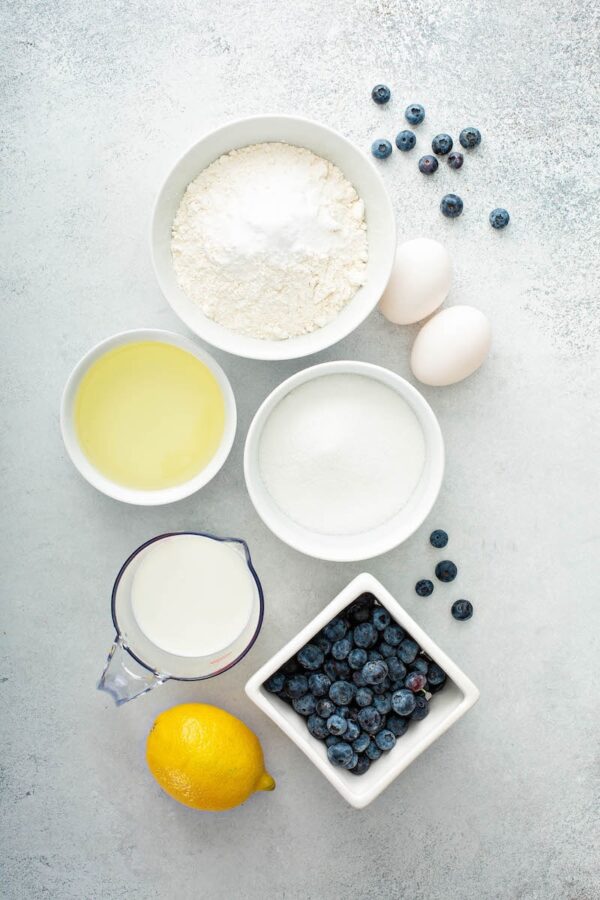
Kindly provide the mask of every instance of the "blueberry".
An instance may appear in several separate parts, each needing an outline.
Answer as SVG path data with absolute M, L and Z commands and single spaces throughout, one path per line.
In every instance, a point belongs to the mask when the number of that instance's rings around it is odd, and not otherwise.
M 342 639 L 346 635 L 348 628 L 346 621 L 342 618 L 336 617 L 325 626 L 323 630 L 323 634 L 327 640 L 333 642 Z
M 393 694 L 391 699 L 394 712 L 401 716 L 408 716 L 412 713 L 416 706 L 416 699 L 414 694 L 410 691 L 406 689 L 402 689 L 397 691 Z
M 359 736 L 354 740 L 352 745 L 355 752 L 360 753 L 364 752 L 368 746 L 371 740 L 370 735 L 365 732 L 360 732 Z
M 445 686 L 446 678 L 444 681 L 438 684 L 434 684 L 428 683 L 428 687 L 427 689 L 430 694 L 434 694 L 442 690 Z
M 323 653 L 326 657 L 330 653 L 331 647 L 331 643 L 325 636 L 321 634 L 313 638 L 313 642 Z
M 335 714 L 345 719 L 349 716 L 349 706 L 346 705 L 342 706 L 335 706 Z
M 346 661 L 342 660 L 343 661 L 335 661 L 335 667 L 337 675 L 335 680 L 338 681 L 340 680 L 345 681 L 349 680 L 351 677 L 352 671 Z
M 387 664 L 383 661 L 376 660 L 374 661 L 368 661 L 362 669 L 362 674 L 367 684 L 372 685 L 381 684 L 388 674 L 388 669 Z
M 425 675 L 419 672 L 412 671 L 408 674 L 404 683 L 407 689 L 413 692 L 417 692 L 423 690 L 427 683 L 427 679 Z
M 358 763 L 358 755 L 354 751 L 351 760 L 343 767 L 348 770 L 353 770 L 356 766 Z
M 329 732 L 327 726 L 326 720 L 320 716 L 315 714 L 313 714 L 307 718 L 307 727 L 311 735 L 319 740 L 323 740 L 328 736 Z
M 448 543 L 448 534 L 444 531 L 440 529 L 436 529 L 431 533 L 430 538 L 430 542 L 433 547 L 437 549 L 441 549 L 445 547 Z
M 328 676 L 322 673 L 312 673 L 308 678 L 308 689 L 316 698 L 327 697 L 332 681 Z
M 352 648 L 352 643 L 348 638 L 344 638 L 335 642 L 334 642 L 331 648 L 331 654 L 335 660 L 342 660 L 346 659 Z
M 334 735 L 343 735 L 347 729 L 347 720 L 338 714 L 334 714 L 328 718 L 326 723 L 328 732 Z
M 287 676 L 294 674 L 300 671 L 300 667 L 295 657 L 285 663 L 281 668 L 281 671 Z
M 345 740 L 352 743 L 358 738 L 361 733 L 360 727 L 358 725 L 355 721 L 348 719 L 347 722 L 347 728 L 345 734 Z
M 386 660 L 390 657 L 394 656 L 397 648 L 384 641 L 379 644 L 379 651 Z
M 370 620 L 372 607 L 375 601 L 375 597 L 370 593 L 364 593 L 358 597 L 356 601 L 348 608 L 348 618 L 355 624 L 361 624 Z
M 336 745 L 342 742 L 341 737 L 332 735 L 325 738 L 325 744 L 328 748 Z
M 392 749 L 396 742 L 396 738 L 392 731 L 386 728 L 381 730 L 375 737 L 375 741 L 379 749 L 383 751 L 388 751 Z
M 415 147 L 416 139 L 414 132 L 407 130 L 403 130 L 397 134 L 395 141 L 397 148 L 401 151 L 406 152 L 411 150 Z
M 373 647 L 377 641 L 378 633 L 373 625 L 369 622 L 355 626 L 353 634 L 355 645 L 360 648 L 367 649 Z
M 436 663 L 432 662 L 429 665 L 427 676 L 430 686 L 435 686 L 443 684 L 446 679 L 446 673 Z
M 335 710 L 335 704 L 331 700 L 324 698 L 318 700 L 316 707 L 316 713 L 320 716 L 326 719 L 330 716 L 334 714 Z
M 458 195 L 451 193 L 443 197 L 440 203 L 440 209 L 443 215 L 449 218 L 455 218 L 461 215 L 463 210 L 463 201 Z
M 372 684 L 371 688 L 374 694 L 378 695 L 382 695 L 391 688 L 391 681 L 387 675 L 382 682 L 377 684 Z
M 451 611 L 453 617 L 458 620 L 461 621 L 467 620 L 471 618 L 473 614 L 473 607 L 470 601 L 462 599 L 459 599 L 452 604 Z
M 288 678 L 285 683 L 285 691 L 291 699 L 297 699 L 307 693 L 308 689 L 308 681 L 305 675 L 297 674 L 299 675 L 293 675 Z
M 373 611 L 372 618 L 372 622 L 377 631 L 383 631 L 391 621 L 389 613 L 384 607 L 378 606 Z
M 355 697 L 355 703 L 360 707 L 366 707 L 371 705 L 373 701 L 374 696 L 372 691 L 366 687 L 362 687 L 357 690 Z
M 381 715 L 386 715 L 390 713 L 392 709 L 391 700 L 391 695 L 389 691 L 379 696 L 375 696 L 373 701 L 373 705 Z
M 379 712 L 371 705 L 360 710 L 358 717 L 358 722 L 362 729 L 367 732 L 373 734 L 377 732 L 382 726 L 383 722 L 383 718 Z
M 389 645 L 397 647 L 401 642 L 405 636 L 405 632 L 399 625 L 392 623 L 384 629 L 384 639 Z
M 439 165 L 438 161 L 435 156 L 425 155 L 419 159 L 418 167 L 421 173 L 428 175 L 433 174 L 437 170 Z
M 464 160 L 463 154 L 457 151 L 453 151 L 448 155 L 447 162 L 449 167 L 454 170 L 458 170 L 462 167 Z
M 366 682 L 362 673 L 362 668 L 361 670 L 353 672 L 352 676 L 352 680 L 356 687 L 362 687 L 366 686 L 367 682 Z
M 463 129 L 460 134 L 459 137 L 460 144 L 467 149 L 471 149 L 479 145 L 481 141 L 481 134 L 479 130 L 472 126 L 470 126 Z
M 332 682 L 337 680 L 337 669 L 335 660 L 329 659 L 323 664 L 323 669 L 325 674 Z
M 265 689 L 271 693 L 280 693 L 283 689 L 285 681 L 285 675 L 281 672 L 277 672 L 268 678 L 264 683 Z
M 332 684 L 329 693 L 329 697 L 337 706 L 344 706 L 350 703 L 354 696 L 356 689 L 354 685 L 346 681 L 337 681 Z
M 365 755 L 359 754 L 358 757 L 357 764 L 350 770 L 352 774 L 359 776 L 365 774 L 368 770 L 370 766 L 370 759 Z
M 429 663 L 425 658 L 420 657 L 420 658 L 415 659 L 411 666 L 411 671 L 415 671 L 421 673 L 427 677 L 429 669 Z
M 406 668 L 403 662 L 398 657 L 392 657 L 387 660 L 389 675 L 392 681 L 399 681 L 404 679 L 406 675 Z
M 434 589 L 433 583 L 430 580 L 424 579 L 417 582 L 415 586 L 415 590 L 418 595 L 422 597 L 426 597 L 431 595 Z
M 386 727 L 394 734 L 396 738 L 402 737 L 406 732 L 409 726 L 409 721 L 407 718 L 396 715 L 391 715 L 387 717 Z
M 443 560 L 436 565 L 435 572 L 436 577 L 441 581 L 445 583 L 451 582 L 456 578 L 457 572 L 457 566 L 451 561 L 447 560 Z
M 489 214 L 489 219 L 491 226 L 495 229 L 502 229 L 508 225 L 510 220 L 510 216 L 507 210 L 503 208 L 496 208 Z
M 376 104 L 381 105 L 386 104 L 390 100 L 391 94 L 389 87 L 383 84 L 378 84 L 373 87 L 371 94 L 373 100 Z
M 292 704 L 295 711 L 301 715 L 308 717 L 315 713 L 317 701 L 311 694 L 306 694 L 299 698 L 293 699 Z
M 380 758 L 382 754 L 382 750 L 378 747 L 374 740 L 371 740 L 366 750 L 366 754 L 369 759 L 374 761 Z
M 415 695 L 415 708 L 410 715 L 410 719 L 418 721 L 423 719 L 429 714 L 429 704 L 426 698 L 420 695 Z
M 420 649 L 417 643 L 408 637 L 407 639 L 403 640 L 398 649 L 398 656 L 401 661 L 406 664 L 412 663 L 416 658 Z
M 383 660 L 383 655 L 377 650 L 372 649 L 368 651 L 368 661 L 379 661 Z
M 354 754 L 352 747 L 347 743 L 342 741 L 337 743 L 334 745 L 329 747 L 327 753 L 329 761 L 335 766 L 342 767 L 347 766 L 352 761 Z
M 437 155 L 446 155 L 452 150 L 453 142 L 451 136 L 445 133 L 442 133 L 435 136 L 432 141 L 432 150 Z
M 285 691 L 285 690 L 278 693 L 277 696 L 282 700 L 288 704 L 289 704 L 293 703 Z
M 425 117 L 425 110 L 423 106 L 419 104 L 410 104 L 405 111 L 405 117 L 408 122 L 413 125 L 421 124 Z
M 392 154 L 392 145 L 387 139 L 378 139 L 371 145 L 371 151 L 373 156 L 378 159 L 386 159 Z
M 355 648 L 348 654 L 348 664 L 353 670 L 361 669 L 367 661 L 367 651 L 363 648 Z
M 314 644 L 309 643 L 298 652 L 297 659 L 301 666 L 309 670 L 317 670 L 323 665 L 324 659 L 324 653 Z

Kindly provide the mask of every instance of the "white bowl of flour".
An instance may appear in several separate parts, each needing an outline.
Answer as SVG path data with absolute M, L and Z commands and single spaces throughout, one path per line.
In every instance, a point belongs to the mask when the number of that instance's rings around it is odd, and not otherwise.
M 368 158 L 340 134 L 320 124 L 299 117 L 263 116 L 236 121 L 207 135 L 187 151 L 170 172 L 159 193 L 154 210 L 151 235 L 153 261 L 160 287 L 173 310 L 193 332 L 216 347 L 242 357 L 279 360 L 301 357 L 325 349 L 352 332 L 376 306 L 388 282 L 394 258 L 396 239 L 394 211 L 380 176 Z
M 412 535 L 430 513 L 440 490 L 444 468 L 444 446 L 440 426 L 431 408 L 417 389 L 391 370 L 360 361 L 336 361 L 310 367 L 285 380 L 266 398 L 254 417 L 246 439 L 244 462 L 245 479 L 250 497 L 261 519 L 283 542 L 308 555 L 325 560 L 350 561 L 372 558 L 394 548 Z

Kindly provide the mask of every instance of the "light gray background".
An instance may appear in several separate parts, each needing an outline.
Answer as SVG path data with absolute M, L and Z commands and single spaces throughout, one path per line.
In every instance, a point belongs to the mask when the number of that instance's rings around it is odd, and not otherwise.
M 379 0 L 187 2 L 5 2 L 2 40 L 3 124 L 2 571 L 2 895 L 11 898 L 282 898 L 402 900 L 589 900 L 597 896 L 598 722 L 598 337 L 598 104 L 597 4 L 593 0 L 534 2 Z M 317 359 L 266 365 L 215 354 L 230 376 L 239 403 L 239 431 L 231 457 L 218 477 L 195 497 L 167 508 L 136 509 L 105 498 L 82 481 L 65 456 L 58 428 L 59 393 L 72 366 L 92 344 L 119 330 L 145 325 L 183 330 L 158 291 L 149 259 L 148 226 L 155 190 L 174 159 L 201 134 L 238 116 L 268 112 L 300 113 L 331 124 L 366 150 L 376 136 L 394 137 L 412 100 L 428 108 L 417 151 L 382 163 L 403 238 L 429 234 L 447 243 L 457 268 L 449 303 L 475 303 L 493 320 L 494 350 L 480 373 L 454 388 L 423 390 L 439 417 L 447 441 L 448 463 L 444 487 L 432 517 L 406 545 L 363 566 L 314 562 L 281 545 L 258 520 L 245 493 L 241 466 L 244 435 L 257 405 L 280 380 L 308 363 L 345 356 L 381 363 L 410 378 L 407 356 L 417 328 L 394 328 L 375 313 L 357 333 Z M 374 573 L 481 687 L 480 703 L 364 812 L 352 811 L 299 751 L 243 696 L 246 678 L 363 568 Z M 112 637 L 108 595 L 119 565 L 135 546 L 160 531 L 194 528 L 246 537 L 266 590 L 267 617 L 257 646 L 238 669 L 198 687 L 170 684 L 118 711 L 94 686 Z M 278 788 L 225 815 L 202 814 L 181 807 L 161 792 L 144 766 L 144 737 L 159 710 L 184 700 L 206 700 L 238 714 L 258 732 Z M 428 181 L 416 171 L 417 156 L 437 130 L 456 134 L 466 123 L 480 126 L 484 143 L 457 174 L 445 167 Z M 431 526 L 451 533 L 448 555 L 459 565 L 459 579 L 421 601 L 412 589 L 440 557 L 426 543 Z M 441 218 L 438 198 L 453 188 L 465 198 L 465 214 L 455 223 Z M 465 625 L 451 619 L 448 605 L 460 595 L 473 600 L 477 614 Z M 486 214 L 504 204 L 514 218 L 504 234 L 491 231 Z M 371 103 L 370 88 L 380 79 L 391 85 L 394 100 L 383 110 Z

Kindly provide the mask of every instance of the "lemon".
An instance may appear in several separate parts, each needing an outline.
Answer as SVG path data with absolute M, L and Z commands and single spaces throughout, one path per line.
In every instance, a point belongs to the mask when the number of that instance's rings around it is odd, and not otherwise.
M 147 739 L 146 756 L 151 773 L 162 788 L 175 799 L 188 806 L 202 810 L 217 811 L 229 809 L 242 804 L 254 791 L 275 789 L 275 781 L 265 770 L 262 748 L 256 735 L 238 718 L 215 706 L 199 703 L 190 703 L 176 706 L 161 713 L 155 721 Z

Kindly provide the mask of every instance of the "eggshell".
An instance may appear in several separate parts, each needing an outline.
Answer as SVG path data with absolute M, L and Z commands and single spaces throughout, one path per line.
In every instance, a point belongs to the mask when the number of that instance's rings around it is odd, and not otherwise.
M 380 310 L 387 319 L 396 324 L 412 324 L 425 318 L 441 305 L 449 292 L 452 274 L 452 265 L 450 256 L 446 248 L 437 241 L 425 238 L 418 238 L 398 245 L 391 277 L 379 305 Z
M 414 343 L 411 356 L 411 368 L 416 378 L 423 383 L 432 386 L 444 386 L 456 383 L 466 378 L 479 368 L 487 355 L 491 342 L 491 329 L 489 321 L 481 311 L 471 306 L 459 305 L 441 311 L 422 327 Z

